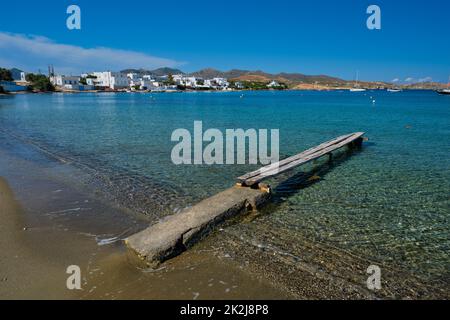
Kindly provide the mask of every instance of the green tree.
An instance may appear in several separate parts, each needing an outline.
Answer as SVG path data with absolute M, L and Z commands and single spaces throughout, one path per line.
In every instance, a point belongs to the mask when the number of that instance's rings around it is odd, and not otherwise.
M 0 68 L 0 81 L 13 81 L 12 75 L 10 70 L 2 68 Z
M 167 80 L 163 82 L 165 83 L 163 84 L 170 85 L 174 85 L 177 83 L 174 80 L 173 75 L 171 74 L 169 74 Z
M 35 91 L 45 92 L 54 91 L 55 91 L 55 88 L 50 81 L 49 78 L 44 75 L 38 74 L 39 75 L 31 74 L 27 74 L 26 76 L 26 80 L 31 83 L 31 89 Z

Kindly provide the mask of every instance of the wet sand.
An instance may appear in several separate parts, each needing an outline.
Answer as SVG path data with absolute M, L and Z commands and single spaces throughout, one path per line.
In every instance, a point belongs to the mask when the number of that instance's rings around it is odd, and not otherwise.
M 147 225 L 146 221 L 121 208 L 114 207 L 72 181 L 70 177 L 76 174 L 68 165 L 50 161 L 31 161 L 0 148 L 0 265 L 0 299 L 284 299 L 292 296 L 268 283 L 248 273 L 218 250 L 203 244 L 165 264 L 158 270 L 145 269 L 135 256 L 126 250 L 121 239 Z M 81 268 L 82 290 L 69 291 L 66 286 L 67 277 L 66 270 L 69 265 L 77 265 Z

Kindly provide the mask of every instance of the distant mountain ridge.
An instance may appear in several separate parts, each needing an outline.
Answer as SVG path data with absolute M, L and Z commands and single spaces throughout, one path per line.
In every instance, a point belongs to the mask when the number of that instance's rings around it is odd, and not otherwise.
M 143 75 L 163 76 L 165 75 L 172 74 L 184 74 L 184 72 L 178 69 L 163 67 L 164 68 L 159 68 L 154 70 L 138 69 L 132 69 L 132 68 L 119 71 L 122 73 L 127 73 L 125 74 L 132 73 L 136 73 L 142 76 Z
M 206 68 L 186 75 L 209 79 L 218 77 L 233 80 L 269 82 L 275 80 L 289 84 L 304 83 L 316 83 L 314 82 L 343 84 L 348 82 L 342 79 L 325 75 L 306 75 L 298 73 L 285 73 L 271 74 L 258 70 L 254 71 L 246 70 L 234 69 L 227 71 L 222 71 L 211 68 Z M 159 76 L 171 74 L 186 74 L 182 70 L 171 68 L 160 68 L 155 70 L 137 69 L 127 69 L 120 71 L 123 73 L 136 73 L 141 75 L 148 74 Z
M 186 73 L 179 69 L 163 67 L 154 70 L 136 69 L 128 69 L 120 71 L 123 73 L 136 73 L 140 75 L 149 74 L 157 76 L 181 74 L 198 77 L 205 79 L 220 78 L 225 78 L 232 81 L 254 82 L 267 83 L 274 80 L 278 82 L 286 84 L 290 88 L 294 88 L 302 89 L 306 88 L 325 89 L 329 87 L 341 88 L 348 88 L 356 85 L 355 80 L 346 80 L 336 77 L 325 75 L 307 75 L 299 73 L 288 73 L 284 72 L 272 74 L 259 70 L 252 71 L 248 70 L 234 69 L 227 71 L 223 71 L 212 68 L 207 68 L 194 72 Z M 448 86 L 440 83 L 416 83 L 418 84 L 400 85 L 403 88 L 415 89 L 444 88 Z M 359 81 L 359 85 L 366 88 L 378 88 L 383 87 L 387 88 L 396 87 L 391 83 L 376 81 Z
M 254 71 L 234 69 L 226 72 L 214 69 L 209 68 L 194 72 L 190 75 L 206 78 L 223 77 L 232 80 L 241 81 L 268 82 L 275 80 L 290 85 L 294 85 L 302 83 L 312 84 L 317 83 L 326 84 L 343 85 L 349 82 L 348 81 L 335 77 L 324 75 L 306 75 L 299 73 L 281 73 L 273 74 L 258 70 Z

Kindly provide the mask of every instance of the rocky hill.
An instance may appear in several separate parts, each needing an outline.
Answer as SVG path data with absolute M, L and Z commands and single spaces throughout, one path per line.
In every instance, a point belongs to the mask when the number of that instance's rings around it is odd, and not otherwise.
M 273 74 L 258 70 L 254 71 L 237 69 L 233 69 L 228 71 L 223 71 L 212 68 L 207 68 L 191 73 L 185 73 L 181 70 L 172 68 L 160 68 L 155 70 L 133 69 L 122 70 L 123 73 L 137 73 L 141 75 L 148 74 L 156 76 L 161 76 L 169 74 L 184 74 L 199 77 L 205 79 L 209 79 L 217 77 L 226 78 L 231 81 L 238 81 L 256 83 L 268 83 L 274 80 L 287 86 L 292 89 L 308 89 L 325 90 L 333 88 L 350 88 L 356 85 L 355 81 L 350 81 L 326 75 L 307 75 L 299 73 L 279 73 Z M 442 89 L 449 86 L 445 84 L 432 82 L 398 85 L 379 81 L 369 82 L 359 81 L 358 85 L 365 88 L 371 89 L 400 87 L 406 89 Z
M 136 73 L 142 76 L 142 75 L 146 75 L 161 76 L 171 74 L 184 74 L 184 72 L 178 69 L 177 69 L 165 67 L 163 68 L 159 68 L 154 70 L 138 69 L 128 69 L 122 70 L 119 72 L 124 73 Z

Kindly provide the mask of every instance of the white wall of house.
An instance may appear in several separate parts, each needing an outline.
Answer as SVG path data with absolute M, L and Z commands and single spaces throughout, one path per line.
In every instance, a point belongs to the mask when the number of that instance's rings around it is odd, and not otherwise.
M 221 87 L 228 87 L 229 85 L 229 83 L 226 78 L 213 78 L 212 80 L 216 83 Z
M 62 87 L 78 86 L 80 83 L 80 77 L 70 76 L 56 75 L 58 76 L 52 76 L 50 79 L 51 83 L 56 86 Z
M 136 73 L 129 73 L 128 72 L 127 77 L 132 80 L 137 80 L 139 79 L 139 75 Z
M 111 79 L 111 83 L 110 88 L 114 90 L 128 88 L 129 86 L 129 80 L 127 76 L 121 73 L 112 73 Z
M 92 73 L 92 75 L 98 77 L 92 81 L 96 84 L 96 86 L 108 88 L 115 90 L 128 88 L 130 83 L 128 78 L 127 75 L 121 73 L 115 72 L 111 72 L 107 71 L 109 72 L 96 72 Z
M 276 81 L 274 80 L 270 82 L 267 86 L 268 87 L 278 87 L 281 85 Z

